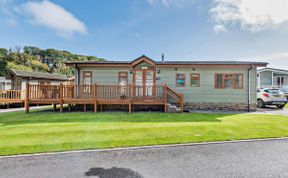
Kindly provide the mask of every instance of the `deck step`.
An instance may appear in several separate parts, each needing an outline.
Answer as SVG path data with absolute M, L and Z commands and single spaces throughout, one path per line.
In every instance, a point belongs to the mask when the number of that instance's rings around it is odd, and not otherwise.
M 181 112 L 181 108 L 175 105 L 176 104 L 167 103 L 167 112 L 172 113 L 176 113 Z

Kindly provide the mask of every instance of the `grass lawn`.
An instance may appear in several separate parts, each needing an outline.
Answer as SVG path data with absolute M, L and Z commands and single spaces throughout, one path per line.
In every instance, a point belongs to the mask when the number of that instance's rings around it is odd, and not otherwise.
M 275 137 L 283 137 L 288 136 L 288 117 L 283 116 L 265 115 L 241 114 L 203 114 L 195 113 L 191 114 L 187 113 L 179 114 L 151 113 L 135 113 L 131 114 L 121 113 L 83 113 L 79 112 L 69 113 L 56 113 L 40 111 L 32 111 L 29 115 L 22 112 L 6 113 L 0 113 L 0 155 L 9 155 L 30 153 L 85 149 L 100 148 L 126 147 L 144 145 L 167 144 L 230 140 Z

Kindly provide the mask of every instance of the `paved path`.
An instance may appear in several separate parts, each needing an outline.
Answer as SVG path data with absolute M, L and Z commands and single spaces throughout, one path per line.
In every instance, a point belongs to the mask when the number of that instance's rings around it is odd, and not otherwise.
M 288 116 L 288 109 L 285 108 L 281 109 L 276 108 L 272 107 L 267 107 L 265 108 L 258 108 L 257 112 L 254 113 L 257 114 L 272 114 L 281 115 Z
M 171 178 L 216 177 L 269 177 L 273 178 L 280 177 L 288 177 L 288 140 L 263 141 L 200 145 L 141 149 L 131 150 L 97 151 L 55 154 L 49 155 L 0 158 L 0 177 L 10 178 L 10 177 L 33 178 L 62 178 L 66 177 L 73 178 L 86 177 L 109 178 Z
M 275 107 L 267 107 L 265 108 L 257 108 L 257 111 L 253 112 L 234 111 L 210 111 L 196 110 L 192 110 L 189 112 L 194 113 L 214 113 L 231 114 L 264 114 L 277 115 L 281 115 L 288 116 L 288 109 L 284 108 L 283 109 L 279 109 Z
M 23 107 L 19 108 L 14 108 L 0 109 L 0 113 L 14 112 L 19 111 L 23 111 L 26 109 Z M 48 105 L 50 106 L 45 105 L 47 106 L 32 106 L 31 105 L 30 110 L 37 109 L 48 108 L 52 106 Z

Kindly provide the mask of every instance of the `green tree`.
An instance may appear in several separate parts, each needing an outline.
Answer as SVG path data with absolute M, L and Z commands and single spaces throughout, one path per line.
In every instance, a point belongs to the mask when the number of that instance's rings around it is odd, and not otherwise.
M 96 56 L 88 56 L 75 54 L 68 52 L 70 51 L 63 50 L 49 49 L 43 50 L 37 47 L 29 46 L 25 46 L 22 51 L 20 46 L 16 46 L 13 51 L 10 49 L 8 50 L 4 48 L 0 48 L 0 75 L 4 75 L 7 74 L 8 69 L 15 69 L 33 71 L 54 72 L 69 75 L 73 74 L 73 70 L 65 65 L 65 61 L 90 61 L 105 60 L 105 59 L 94 57 Z
M 40 56 L 42 50 L 40 48 L 31 46 L 26 46 L 23 48 L 24 52 L 25 53 L 36 56 Z
M 7 58 L 8 54 L 8 50 L 4 48 L 0 48 L 0 59 L 4 59 Z

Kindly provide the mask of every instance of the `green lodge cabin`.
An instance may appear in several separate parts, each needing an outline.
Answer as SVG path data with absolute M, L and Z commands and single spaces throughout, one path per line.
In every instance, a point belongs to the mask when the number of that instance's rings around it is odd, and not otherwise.
M 132 61 L 87 61 L 67 62 L 66 65 L 74 68 L 75 79 L 72 85 L 63 84 L 57 85 L 27 85 L 26 110 L 28 112 L 30 103 L 34 103 L 53 104 L 55 109 L 57 104 L 60 104 L 60 112 L 63 112 L 63 105 L 67 103 L 69 112 L 72 106 L 77 105 L 83 106 L 85 112 L 87 105 L 93 106 L 94 113 L 103 109 L 107 110 L 114 107 L 126 108 L 130 112 L 138 109 L 157 108 L 165 112 L 182 112 L 187 109 L 245 110 L 248 111 L 256 109 L 257 67 L 266 67 L 267 63 L 263 62 L 231 61 L 165 61 L 163 56 L 161 61 L 156 61 L 144 55 Z
M 256 110 L 256 104 L 257 67 L 265 67 L 268 63 L 259 62 L 223 61 L 163 61 L 156 61 L 144 55 L 132 61 L 94 61 L 72 62 L 66 64 L 75 68 L 75 85 L 103 85 L 107 86 L 112 85 L 119 85 L 115 100 L 125 100 L 128 95 L 126 86 L 131 85 L 131 90 L 132 104 L 143 105 L 162 105 L 165 107 L 176 105 L 180 108 L 183 103 L 183 109 L 218 109 L 241 110 Z M 84 92 L 92 92 L 92 87 L 86 88 Z

